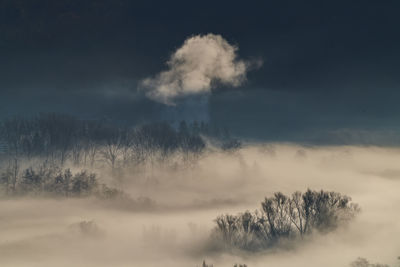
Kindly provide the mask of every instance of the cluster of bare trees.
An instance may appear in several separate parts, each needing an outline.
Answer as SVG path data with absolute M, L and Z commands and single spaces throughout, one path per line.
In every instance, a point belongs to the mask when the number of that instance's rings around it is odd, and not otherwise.
M 358 258 L 358 259 L 350 264 L 351 267 L 390 267 L 389 265 L 377 263 L 373 264 L 368 261 L 367 259 L 363 258 Z
M 202 267 L 212 267 L 215 265 L 211 264 L 207 264 L 205 260 L 204 260 L 201 266 Z M 247 267 L 247 265 L 245 264 L 236 264 L 232 267 Z
M 215 233 L 218 239 L 223 241 L 223 244 L 228 247 L 254 251 L 270 248 L 283 240 L 289 240 L 308 235 L 315 231 L 320 232 L 327 232 L 333 230 L 342 223 L 350 220 L 359 210 L 358 206 L 351 202 L 350 198 L 335 192 L 317 191 L 308 190 L 304 193 L 296 192 L 289 197 L 281 193 L 275 193 L 274 197 L 266 198 L 262 204 L 262 210 L 253 213 L 248 211 L 236 216 L 232 215 L 227 215 L 219 216 L 216 220 L 216 224 Z
M 358 259 L 351 263 L 350 266 L 351 267 L 390 267 L 390 266 L 386 264 L 374 263 L 376 264 L 370 263 L 367 259 L 363 258 L 358 258 Z M 212 267 L 215 265 L 209 264 L 207 264 L 204 260 L 201 266 L 204 267 Z M 235 264 L 234 267 L 247 267 L 247 265 L 245 264 Z M 400 260 L 400 257 L 399 258 Z
M 99 183 L 94 173 L 90 173 L 86 171 L 81 171 L 73 174 L 70 169 L 65 169 L 63 170 L 57 167 L 44 164 L 34 168 L 28 168 L 22 171 L 20 175 L 16 174 L 14 169 L 7 169 L 0 173 L 0 190 L 7 196 L 19 196 L 28 195 L 33 196 L 42 195 L 46 195 L 58 197 L 83 197 L 95 195 L 106 199 L 121 197 L 123 196 L 123 192 Z
M 57 114 L 42 114 L 32 118 L 14 118 L 3 121 L 0 125 L 0 140 L 10 165 L 12 160 L 16 161 L 23 159 L 41 158 L 46 162 L 62 166 L 66 163 L 87 167 L 92 167 L 97 163 L 106 164 L 113 168 L 130 165 L 140 164 L 147 160 L 164 160 L 176 152 L 180 152 L 185 160 L 201 153 L 206 146 L 200 134 L 209 130 L 205 123 L 198 124 L 197 122 L 188 125 L 183 121 L 177 129 L 166 123 L 156 123 L 132 127 L 125 127 L 114 125 L 98 120 L 80 120 L 67 115 Z

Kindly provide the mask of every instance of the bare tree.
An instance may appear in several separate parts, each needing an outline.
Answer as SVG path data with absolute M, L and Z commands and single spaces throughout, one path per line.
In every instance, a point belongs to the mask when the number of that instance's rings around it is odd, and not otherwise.
M 110 134 L 107 139 L 102 152 L 103 157 L 113 170 L 115 169 L 117 162 L 118 159 L 120 155 L 121 150 L 123 146 L 122 138 L 121 134 L 118 130 L 117 132 L 110 133 Z

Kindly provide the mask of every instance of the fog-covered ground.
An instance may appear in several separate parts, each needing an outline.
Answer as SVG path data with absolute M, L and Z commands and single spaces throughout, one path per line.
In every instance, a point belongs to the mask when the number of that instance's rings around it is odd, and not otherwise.
M 217 267 L 231 266 L 235 263 L 245 263 L 249 266 L 269 266 L 330 267 L 347 266 L 359 256 L 368 258 L 372 262 L 380 262 L 394 265 L 400 253 L 400 196 L 399 192 L 400 178 L 400 149 L 369 147 L 302 147 L 294 145 L 267 144 L 249 146 L 234 152 L 206 152 L 192 168 L 174 170 L 155 167 L 149 172 L 126 172 L 116 185 L 135 198 L 148 197 L 154 201 L 152 208 L 132 209 L 125 205 L 107 204 L 94 198 L 78 199 L 39 199 L 17 198 L 0 201 L 0 266 L 175 266 L 190 267 L 200 266 L 203 259 Z M 308 189 L 336 191 L 349 196 L 362 207 L 361 213 L 347 226 L 325 235 L 317 235 L 308 240 L 301 241 L 287 249 L 281 248 L 262 253 L 227 253 L 213 250 L 210 232 L 215 225 L 213 220 L 219 215 L 258 209 L 263 198 L 279 191 L 289 194 L 297 190 L 304 191 Z

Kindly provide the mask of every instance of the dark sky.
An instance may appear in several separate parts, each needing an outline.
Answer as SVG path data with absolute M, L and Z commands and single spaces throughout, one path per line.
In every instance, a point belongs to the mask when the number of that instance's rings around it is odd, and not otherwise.
M 131 123 L 153 120 L 188 118 L 203 118 L 206 111 L 211 122 L 225 125 L 238 135 L 267 140 L 354 143 L 396 143 L 400 119 L 400 52 L 400 2 L 387 0 L 307 1 L 203 1 L 53 0 L 0 0 L 0 110 L 2 118 L 13 114 L 27 115 L 51 111 L 70 113 L 87 118 L 100 117 Z M 249 73 L 247 82 L 239 88 L 221 88 L 213 91 L 206 109 L 192 101 L 176 108 L 167 108 L 146 98 L 136 89 L 139 81 L 164 69 L 169 56 L 187 38 L 193 35 L 208 33 L 220 34 L 230 42 L 239 46 L 239 56 L 246 59 L 263 58 L 264 64 L 261 69 Z

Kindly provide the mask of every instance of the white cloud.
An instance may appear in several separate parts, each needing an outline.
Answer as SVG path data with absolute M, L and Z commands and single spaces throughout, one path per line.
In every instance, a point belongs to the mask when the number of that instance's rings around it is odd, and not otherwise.
M 153 100 L 169 105 L 174 105 L 174 100 L 178 97 L 197 94 L 206 94 L 210 92 L 212 88 L 218 84 L 235 87 L 240 85 L 246 80 L 246 73 L 249 69 L 250 63 L 237 58 L 237 47 L 228 43 L 222 36 L 213 34 L 197 35 L 185 40 L 184 44 L 173 53 L 167 64 L 168 70 L 162 72 L 153 77 L 142 80 L 141 85 L 146 91 L 146 95 Z

